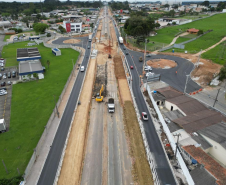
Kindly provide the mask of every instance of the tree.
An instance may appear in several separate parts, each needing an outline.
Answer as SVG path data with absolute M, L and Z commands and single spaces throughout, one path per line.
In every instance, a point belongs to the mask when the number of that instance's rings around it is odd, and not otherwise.
M 61 33 L 66 33 L 66 29 L 64 28 L 60 25 L 58 28 L 59 29 Z
M 33 25 L 33 29 L 34 29 L 36 33 L 45 33 L 46 28 L 48 28 L 48 25 L 43 23 L 34 23 Z
M 209 7 L 209 3 L 210 5 L 209 1 L 204 1 L 204 2 L 200 4 L 207 7 Z
M 49 68 L 50 62 L 51 61 L 47 60 L 48 70 Z
M 173 17 L 175 16 L 175 11 L 174 10 L 170 10 L 169 13 L 170 16 Z
M 36 17 L 39 21 L 41 18 L 41 14 L 37 14 Z
M 197 34 L 200 35 L 202 35 L 204 33 L 203 30 L 199 30 Z
M 219 80 L 222 81 L 225 79 L 226 79 L 226 62 L 223 67 L 221 69 L 219 75 Z

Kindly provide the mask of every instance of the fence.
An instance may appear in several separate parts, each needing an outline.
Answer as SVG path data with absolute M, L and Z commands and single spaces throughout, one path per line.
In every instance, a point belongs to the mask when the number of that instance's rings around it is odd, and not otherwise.
M 26 180 L 30 173 L 31 169 L 33 166 L 36 160 L 36 159 L 39 155 L 43 146 L 43 144 L 45 140 L 48 133 L 48 131 L 50 127 L 51 126 L 57 112 L 55 112 L 55 108 L 54 108 L 52 113 L 45 127 L 45 129 L 35 149 L 34 148 L 34 153 L 33 153 L 31 158 L 25 170 L 24 175 L 24 179 Z M 74 69 L 73 69 L 66 83 L 62 92 L 56 105 L 58 107 L 60 104 L 67 88 L 69 83 L 71 79 L 74 74 Z M 71 48 L 75 50 L 80 52 L 79 57 L 78 55 L 77 62 L 80 59 L 81 55 L 81 50 L 74 46 L 68 45 L 67 46 L 66 44 L 67 48 Z M 50 44 L 46 44 L 44 41 L 44 46 L 49 47 L 57 47 Z
M 175 153 L 176 148 L 176 145 L 172 135 L 167 125 L 164 120 L 162 115 L 157 105 L 152 96 L 151 91 L 149 87 L 150 86 L 147 86 L 147 90 L 150 98 L 154 107 L 155 110 L 158 115 L 160 121 L 163 127 L 163 129 L 166 134 L 168 139 L 171 146 Z M 193 185 L 195 184 L 193 180 L 183 159 L 180 153 L 178 152 L 177 151 L 176 157 L 179 163 L 183 173 L 189 185 Z

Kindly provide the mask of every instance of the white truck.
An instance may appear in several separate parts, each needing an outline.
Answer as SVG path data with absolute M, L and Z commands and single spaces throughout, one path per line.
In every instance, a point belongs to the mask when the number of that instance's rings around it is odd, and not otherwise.
M 122 44 L 123 44 L 123 38 L 121 37 L 119 37 L 119 43 Z
M 115 109 L 114 100 L 113 98 L 109 98 L 108 103 L 108 112 L 110 113 L 114 113 Z
M 92 35 L 89 35 L 89 42 L 93 41 L 92 40 Z
M 0 133 L 6 132 L 5 120 L 4 119 L 0 119 Z

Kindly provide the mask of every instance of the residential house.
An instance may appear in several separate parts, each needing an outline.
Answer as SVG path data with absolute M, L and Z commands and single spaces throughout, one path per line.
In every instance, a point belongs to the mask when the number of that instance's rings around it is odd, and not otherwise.
M 200 31 L 198 29 L 192 28 L 190 29 L 188 29 L 187 32 L 189 32 L 191 34 L 196 34 Z

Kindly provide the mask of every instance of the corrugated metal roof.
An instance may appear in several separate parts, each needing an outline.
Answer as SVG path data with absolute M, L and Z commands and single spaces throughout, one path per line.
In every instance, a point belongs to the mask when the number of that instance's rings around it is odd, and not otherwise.
M 41 58 L 41 56 L 38 50 L 38 48 L 19 48 L 21 49 L 17 49 L 17 60 L 21 60 L 24 59 L 29 60 L 29 58 L 31 58 L 36 57 Z
M 176 90 L 169 86 L 168 87 L 164 87 L 156 90 L 157 91 L 161 93 L 161 94 L 165 96 L 166 99 L 168 99 L 180 96 L 181 94 L 182 96 L 182 93 Z
M 216 124 L 215 124 L 198 131 L 198 132 L 220 144 L 220 145 L 226 149 L 226 124 L 225 122 L 221 122 Z

